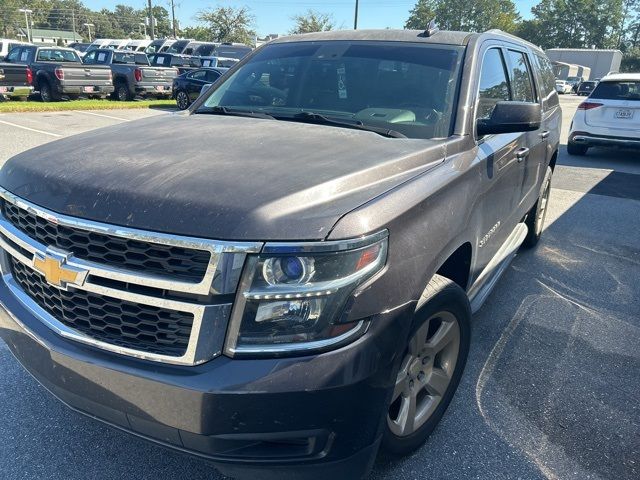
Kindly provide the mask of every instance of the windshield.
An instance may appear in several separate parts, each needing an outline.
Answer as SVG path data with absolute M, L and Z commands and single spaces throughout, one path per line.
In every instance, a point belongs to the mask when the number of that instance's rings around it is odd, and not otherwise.
M 301 118 L 300 112 L 310 112 L 334 119 L 393 130 L 411 138 L 449 137 L 452 123 L 454 100 L 457 87 L 463 47 L 387 42 L 363 42 L 327 41 L 273 44 L 264 47 L 225 81 L 216 86 L 198 112 L 223 108 L 258 112 L 285 119 Z
M 638 81 L 610 81 L 600 82 L 591 94 L 590 98 L 595 99 L 617 100 L 636 101 L 640 101 L 640 80 Z
M 237 46 L 219 45 L 215 50 L 214 55 L 220 57 L 226 58 L 241 59 L 253 50 L 249 47 L 243 46 Z
M 216 46 L 215 44 L 203 44 L 196 48 L 194 52 L 194 56 L 211 56 L 213 51 L 215 50 Z
M 184 48 L 191 42 L 187 40 L 183 40 L 185 41 L 177 41 L 170 46 L 166 51 L 168 53 L 181 53 Z
M 154 41 L 146 47 L 144 51 L 149 54 L 157 53 L 160 49 L 164 43 L 164 41 Z

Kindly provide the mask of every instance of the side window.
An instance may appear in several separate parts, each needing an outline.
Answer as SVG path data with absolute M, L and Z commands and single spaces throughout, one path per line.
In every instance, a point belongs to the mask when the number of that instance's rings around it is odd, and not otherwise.
M 503 56 L 501 50 L 497 48 L 491 48 L 485 53 L 481 70 L 480 77 L 479 97 L 478 101 L 477 114 L 477 119 L 484 119 L 489 118 L 494 109 L 496 104 L 500 101 L 510 101 L 510 97 L 509 86 Z
M 531 102 L 535 102 L 536 101 L 534 93 L 532 79 L 529 65 L 524 53 L 512 50 L 508 50 L 508 55 L 511 66 L 511 80 L 513 99 L 514 101 Z
M 95 61 L 96 51 L 93 51 L 86 54 L 83 59 L 83 63 L 86 64 L 95 64 Z
M 206 76 L 206 74 L 207 72 L 203 70 L 199 70 L 192 73 L 190 77 L 193 79 L 198 80 L 204 81 Z

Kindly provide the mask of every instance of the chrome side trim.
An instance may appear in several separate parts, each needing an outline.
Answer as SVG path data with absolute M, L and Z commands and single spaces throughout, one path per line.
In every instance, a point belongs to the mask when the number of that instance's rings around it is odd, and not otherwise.
M 259 252 L 262 246 L 262 242 L 244 242 L 240 243 L 178 236 L 123 227 L 75 218 L 53 212 L 22 199 L 0 187 L 0 197 L 26 211 L 58 225 L 154 244 L 158 244 L 210 252 L 210 259 L 203 279 L 197 283 L 179 280 L 174 278 L 112 267 L 71 257 L 75 265 L 88 270 L 90 275 L 131 283 L 144 286 L 178 292 L 205 295 L 209 293 L 222 255 L 229 253 L 245 254 Z M 37 242 L 0 216 L 0 232 L 32 253 L 37 249 L 42 250 L 42 245 Z
M 311 253 L 335 252 L 355 249 L 369 245 L 388 237 L 388 231 L 384 230 L 368 235 L 351 239 L 327 241 L 303 242 L 266 242 L 261 253 L 274 254 Z

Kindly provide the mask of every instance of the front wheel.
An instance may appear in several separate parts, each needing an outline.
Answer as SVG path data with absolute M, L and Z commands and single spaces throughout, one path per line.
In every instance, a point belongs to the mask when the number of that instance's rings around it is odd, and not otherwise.
M 528 228 L 528 232 L 523 243 L 524 248 L 532 248 L 537 244 L 542 234 L 548 208 L 548 204 L 550 195 L 552 174 L 552 169 L 548 167 L 543 181 L 538 199 L 527 215 L 525 222 Z
M 382 447 L 387 452 L 398 455 L 407 455 L 422 445 L 435 428 L 449 405 L 460 381 L 467 357 L 470 341 L 470 307 L 467 295 L 455 282 L 436 274 L 425 290 L 414 315 L 414 323 L 397 376 L 387 415 Z

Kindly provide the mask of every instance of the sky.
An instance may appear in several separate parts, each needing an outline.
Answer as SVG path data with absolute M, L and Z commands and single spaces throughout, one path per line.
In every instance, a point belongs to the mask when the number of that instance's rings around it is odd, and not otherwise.
M 182 26 L 197 24 L 194 17 L 199 10 L 219 6 L 248 6 L 255 17 L 255 28 L 259 36 L 273 33 L 286 34 L 292 27 L 291 17 L 311 8 L 320 12 L 331 14 L 337 28 L 353 28 L 353 21 L 355 0 L 222 0 L 210 1 L 188 0 L 174 0 L 176 7 L 176 16 Z M 358 28 L 402 28 L 416 0 L 360 0 Z M 93 9 L 110 8 L 117 4 L 125 4 L 138 9 L 147 5 L 147 0 L 85 0 L 84 4 Z M 534 0 L 514 0 L 523 18 L 529 18 L 531 7 L 538 2 Z M 170 0 L 152 0 L 153 5 L 163 6 L 169 10 Z

